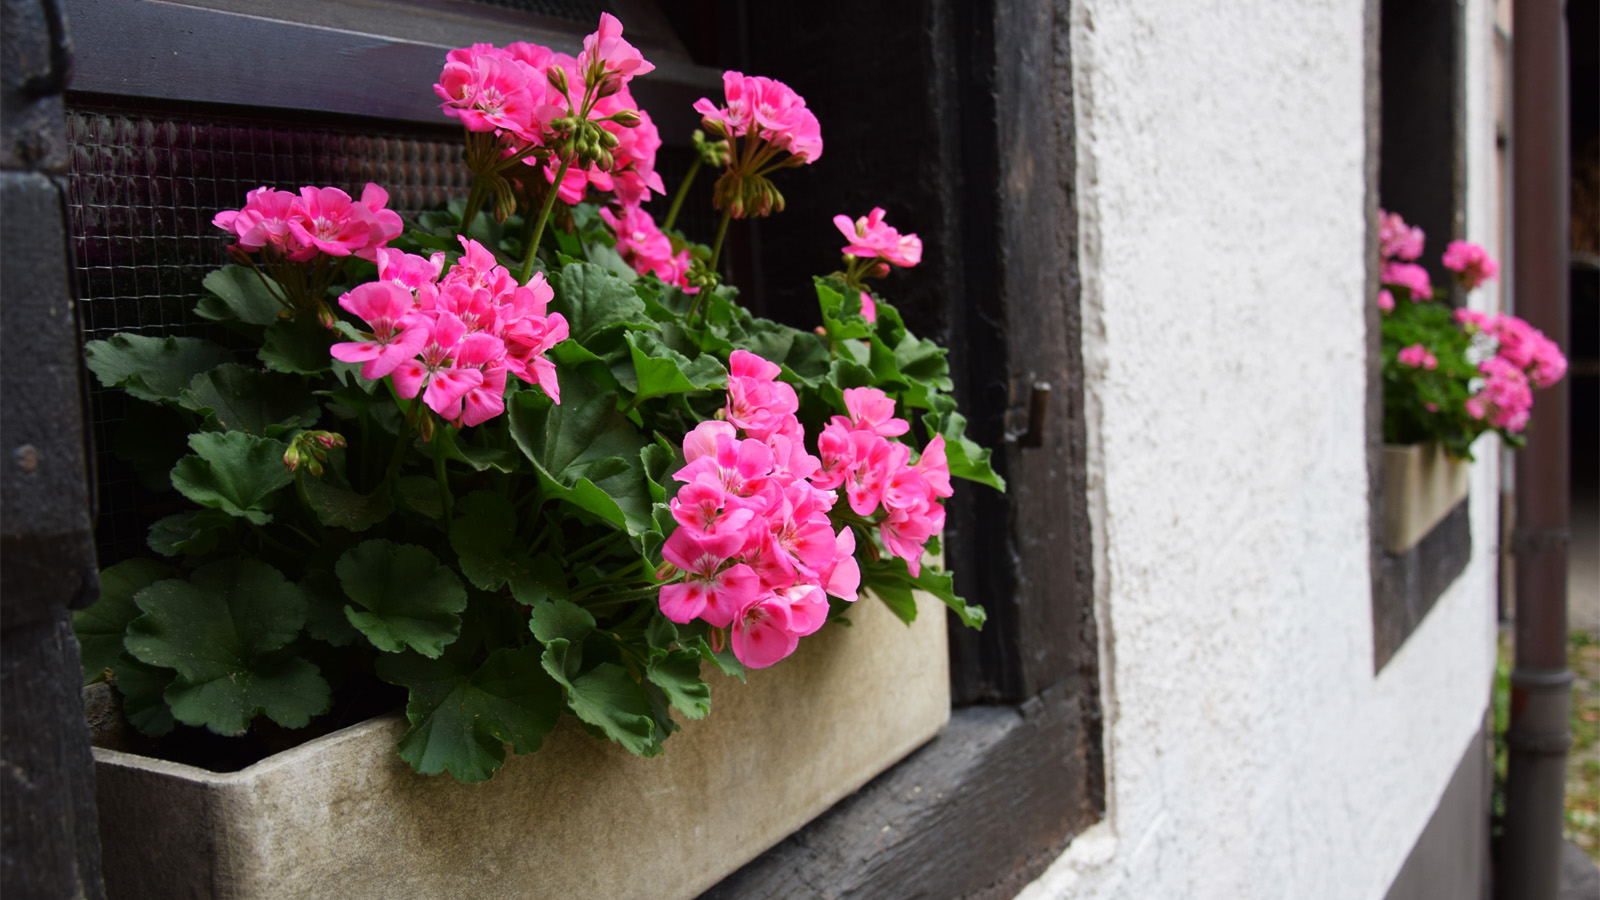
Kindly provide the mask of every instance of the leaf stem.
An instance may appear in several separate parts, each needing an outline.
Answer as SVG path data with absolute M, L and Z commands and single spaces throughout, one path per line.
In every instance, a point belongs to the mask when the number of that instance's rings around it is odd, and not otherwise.
M 672 228 L 676 221 L 681 208 L 690 188 L 703 165 L 702 161 L 697 155 L 687 172 L 676 193 L 661 227 L 665 230 Z
M 384 482 L 392 485 L 397 478 L 404 456 L 404 452 L 408 445 L 410 436 L 415 427 L 419 407 L 422 402 L 420 396 L 413 400 L 407 412 L 385 475 Z
M 482 206 L 483 196 L 482 179 L 475 175 L 467 200 L 466 206 L 463 212 L 461 224 L 458 230 L 458 236 L 470 236 L 471 225 L 476 215 L 476 211 Z
M 317 538 L 312 544 L 320 546 L 327 536 L 312 504 L 304 482 L 306 474 L 305 468 L 303 466 L 294 476 L 297 497 L 304 512 L 311 523 Z
M 571 163 L 571 158 L 563 158 L 538 217 L 528 244 L 527 255 L 518 280 L 520 284 L 526 285 L 533 273 L 533 263 L 542 239 L 542 235 L 565 175 Z

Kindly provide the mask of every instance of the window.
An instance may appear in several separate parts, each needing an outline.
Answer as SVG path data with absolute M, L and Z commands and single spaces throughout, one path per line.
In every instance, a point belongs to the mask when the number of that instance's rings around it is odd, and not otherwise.
M 1378 0 L 1381 10 L 1376 51 L 1379 70 L 1368 75 L 1377 77 L 1381 98 L 1369 94 L 1369 155 L 1379 159 L 1378 172 L 1369 174 L 1369 247 L 1368 298 L 1375 298 L 1379 287 L 1376 242 L 1377 206 L 1399 212 L 1427 234 L 1430 248 L 1423 260 L 1437 284 L 1454 284 L 1438 261 L 1443 245 L 1464 234 L 1465 136 L 1461 70 L 1464 63 L 1461 6 L 1451 0 Z M 1463 500 L 1411 549 L 1397 555 L 1385 551 L 1381 513 L 1384 478 L 1381 388 L 1378 349 L 1379 312 L 1374 301 L 1368 303 L 1369 361 L 1368 427 L 1375 666 L 1380 671 L 1465 567 L 1472 553 L 1468 501 Z
M 680 46 L 669 27 L 695 35 L 677 64 L 635 87 L 659 121 L 720 90 L 713 65 L 769 74 L 800 89 L 823 122 L 827 165 L 785 173 L 786 215 L 747 228 L 733 261 L 756 311 L 782 320 L 790 309 L 812 309 L 808 277 L 838 259 L 830 217 L 881 206 L 925 240 L 925 261 L 889 288 L 913 328 L 951 346 L 953 371 L 979 440 L 997 448 L 1010 493 L 966 490 L 951 508 L 945 548 L 965 594 L 988 607 L 991 620 L 981 635 L 952 628 L 953 721 L 939 738 L 710 891 L 710 896 L 780 896 L 794 884 L 828 884 L 831 892 L 962 896 L 1013 892 L 1039 873 L 1072 836 L 1100 817 L 1104 807 L 1097 665 L 1084 476 L 1071 90 L 1064 6 L 1036 0 L 1001 11 L 992 4 L 805 5 L 683 0 L 663 3 L 659 14 L 636 2 L 614 3 L 647 54 Z M 471 42 L 484 22 L 529 41 L 586 32 L 596 10 L 585 2 L 393 2 L 379 24 L 366 6 L 298 0 L 272 7 L 279 19 L 263 19 L 243 0 L 185 4 L 68 4 L 81 63 L 68 111 L 75 142 L 110 141 L 115 169 L 75 182 L 76 250 L 86 295 L 85 321 L 90 330 L 180 327 L 205 266 L 217 258 L 206 231 L 218 186 L 380 180 L 395 187 L 396 208 L 419 209 L 465 187 L 453 155 L 454 129 L 439 120 L 431 97 L 391 90 L 395 81 L 435 77 L 442 49 Z M 179 217 L 173 237 L 141 243 L 133 237 L 169 215 Z M 220 27 L 238 37 L 225 53 L 194 41 Z M 134 252 L 163 263 L 163 280 L 131 263 Z M 127 497 L 103 504 L 138 503 L 136 473 L 125 473 Z M 129 538 L 102 530 L 101 542 Z M 291 71 L 273 61 L 303 60 Z

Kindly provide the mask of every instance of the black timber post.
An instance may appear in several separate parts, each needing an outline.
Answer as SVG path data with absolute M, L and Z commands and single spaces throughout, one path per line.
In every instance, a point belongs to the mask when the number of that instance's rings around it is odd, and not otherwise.
M 93 600 L 98 590 L 86 472 L 79 357 L 80 335 L 71 293 L 62 183 L 68 160 L 63 100 L 72 55 L 58 0 L 2 0 L 3 28 L 0 38 L 0 319 L 0 709 L 0 820 L 3 824 L 3 851 L 0 855 L 0 895 L 19 898 L 102 898 L 92 759 L 80 695 L 79 649 L 71 628 L 70 610 Z

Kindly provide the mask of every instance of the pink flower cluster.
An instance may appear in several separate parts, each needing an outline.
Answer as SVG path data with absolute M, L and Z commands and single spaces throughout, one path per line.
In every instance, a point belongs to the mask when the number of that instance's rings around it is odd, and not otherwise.
M 886 263 L 901 267 L 911 267 L 919 264 L 922 253 L 922 242 L 916 234 L 901 235 L 895 228 L 884 223 L 885 210 L 875 207 L 869 214 L 853 221 L 844 215 L 835 215 L 833 222 L 848 242 L 841 252 L 866 260 L 879 259 Z
M 1497 277 L 1498 265 L 1480 245 L 1458 240 L 1450 243 L 1442 256 L 1441 262 L 1447 268 L 1457 273 L 1458 280 L 1466 290 L 1473 290 L 1485 281 Z
M 1531 413 L 1533 387 L 1547 388 L 1559 381 L 1567 370 L 1567 361 L 1557 345 L 1537 329 L 1515 316 L 1501 314 L 1493 315 L 1467 309 L 1456 310 L 1455 318 L 1470 331 L 1483 334 L 1497 341 L 1496 354 L 1478 365 L 1485 382 L 1480 391 L 1466 401 L 1466 411 L 1476 419 L 1485 420 L 1494 427 L 1516 432 L 1523 430 Z
M 817 438 L 822 469 L 811 480 L 821 489 L 844 487 L 849 506 L 858 517 L 877 517 L 880 539 L 890 553 L 904 560 L 912 577 L 919 575 L 926 542 L 944 527 L 945 513 L 940 500 L 952 494 L 943 437 L 935 434 L 914 465 L 909 462 L 910 448 L 900 441 L 889 439 L 909 432 L 910 423 L 894 416 L 894 402 L 876 388 L 854 388 L 843 391 L 848 416 L 834 416 Z
M 362 340 L 335 344 L 330 351 L 335 360 L 362 364 L 361 377 L 374 380 L 391 375 L 398 395 L 410 399 L 419 395 L 436 414 L 460 428 L 479 424 L 503 413 L 507 373 L 540 387 L 558 404 L 560 399 L 555 367 L 543 354 L 568 336 L 568 325 L 561 313 L 546 314 L 553 292 L 540 272 L 524 287 L 481 244 L 463 237 L 464 254 L 440 280 L 446 256 L 440 251 L 427 259 L 387 248 L 378 252 L 379 281 L 360 285 L 339 298 L 340 307 L 361 318 L 371 329 Z
M 1386 286 L 1403 288 L 1407 290 L 1412 301 L 1418 302 L 1424 299 L 1432 299 L 1433 293 L 1430 278 L 1426 270 L 1422 266 L 1411 263 L 1390 261 L 1384 263 L 1380 275 L 1381 280 Z
M 819 122 L 799 94 L 782 82 L 761 76 L 746 76 L 730 69 L 723 74 L 726 105 L 719 108 L 707 98 L 701 98 L 693 105 L 709 131 L 732 138 L 752 134 L 779 150 L 786 151 L 802 162 L 809 164 L 820 158 L 823 148 Z
M 319 254 L 341 257 L 353 255 L 370 260 L 388 241 L 399 235 L 403 227 L 400 215 L 386 208 L 390 196 L 379 185 L 368 183 L 357 201 L 338 188 L 305 186 L 297 194 L 264 186 L 249 192 L 244 208 L 218 212 L 212 223 L 236 236 L 238 248 L 247 252 L 264 251 L 269 258 L 297 263 L 310 261 Z
M 616 249 L 625 261 L 639 274 L 655 274 L 662 282 L 683 288 L 686 293 L 697 293 L 699 289 L 688 286 L 687 276 L 691 263 L 688 248 L 673 253 L 671 239 L 658 228 L 652 216 L 636 204 L 622 206 L 620 216 L 607 208 L 602 208 L 599 214 L 617 236 Z
M 517 42 L 500 49 L 486 42 L 450 51 L 435 90 L 444 113 L 458 119 L 469 132 L 494 132 L 511 139 L 505 154 L 527 153 L 529 147 L 554 146 L 553 121 L 578 113 L 591 86 L 597 95 L 586 114 L 615 139 L 610 167 L 571 165 L 558 188 L 563 202 L 578 203 L 591 185 L 601 191 L 613 191 L 627 204 L 648 202 L 652 193 L 665 193 L 664 185 L 654 168 L 661 141 L 657 127 L 632 98 L 626 82 L 655 68 L 622 35 L 622 26 L 615 17 L 603 12 L 598 30 L 584 39 L 584 49 L 577 58 L 529 42 Z M 561 160 L 534 156 L 524 161 L 542 169 L 546 183 L 554 183 Z M 611 118 L 627 111 L 638 123 L 630 127 Z
M 1400 364 L 1414 368 L 1421 368 L 1429 370 L 1437 369 L 1438 361 L 1435 355 L 1428 351 L 1424 345 L 1417 343 L 1402 349 L 1398 352 L 1397 359 Z
M 1424 248 L 1425 236 L 1423 231 L 1418 227 L 1408 225 L 1399 214 L 1379 210 L 1379 238 L 1382 255 L 1385 261 L 1396 259 L 1407 261 L 1414 261 L 1420 257 Z
M 684 485 L 670 506 L 679 525 L 664 545 L 663 558 L 685 574 L 684 580 L 663 586 L 659 600 L 664 616 L 683 624 L 699 618 L 716 628 L 730 628 L 734 654 L 747 666 L 762 668 L 792 654 L 800 638 L 816 632 L 826 621 L 829 595 L 854 602 L 861 582 L 855 526 L 835 527 L 831 514 L 843 484 L 852 513 L 863 518 L 884 514 L 878 524 L 885 546 L 918 573 L 924 542 L 943 527 L 944 513 L 937 499 L 951 494 L 941 438 L 936 437 L 915 466 L 907 465 L 910 448 L 889 438 L 907 432 L 909 424 L 893 416 L 893 401 L 878 390 L 862 388 L 845 392 L 850 417 L 836 417 L 820 437 L 821 458 L 806 451 L 804 429 L 797 420 L 798 398 L 792 386 L 777 380 L 781 368 L 752 353 L 738 349 L 731 355 L 728 394 L 723 420 L 703 422 L 683 440 L 686 465 L 673 476 Z

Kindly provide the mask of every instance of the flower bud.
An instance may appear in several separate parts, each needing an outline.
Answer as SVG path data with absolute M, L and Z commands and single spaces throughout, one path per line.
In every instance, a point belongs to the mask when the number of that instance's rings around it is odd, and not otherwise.
M 707 131 L 715 137 L 719 139 L 726 139 L 727 133 L 724 125 L 721 121 L 712 119 L 704 119 L 703 123 Z M 696 133 L 699 133 L 697 129 Z
M 676 566 L 669 562 L 663 562 L 655 571 L 655 577 L 657 581 L 661 581 L 665 580 L 678 570 Z
M 318 301 L 317 310 L 317 319 L 322 328 L 326 330 L 332 331 L 336 329 L 337 320 L 331 309 L 324 303 Z
M 608 130 L 600 129 L 598 133 L 601 146 L 607 149 L 615 148 L 619 142 L 618 136 Z
M 432 415 L 424 413 L 420 418 L 417 424 L 419 434 L 424 442 L 430 442 L 433 440 L 435 428 L 434 419 Z
M 300 462 L 300 456 L 296 443 L 291 443 L 283 457 L 283 464 L 288 471 L 293 472 L 296 470 Z
M 619 125 L 630 128 L 638 126 L 642 120 L 638 113 L 633 110 L 621 110 L 609 117 L 611 121 L 615 122 Z
M 324 431 L 312 432 L 315 440 L 325 448 L 329 449 L 347 446 L 346 441 L 341 435 L 333 432 Z
M 313 477 L 320 478 L 323 473 L 323 467 L 320 461 L 316 458 L 312 458 L 307 461 L 307 466 L 308 470 Z
M 566 73 L 562 67 L 558 65 L 552 65 L 546 68 L 546 76 L 551 85 L 563 94 L 569 94 L 569 88 Z
M 236 244 L 227 246 L 226 251 L 227 255 L 238 264 L 245 265 L 251 265 L 251 259 L 249 253 Z

